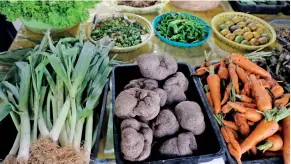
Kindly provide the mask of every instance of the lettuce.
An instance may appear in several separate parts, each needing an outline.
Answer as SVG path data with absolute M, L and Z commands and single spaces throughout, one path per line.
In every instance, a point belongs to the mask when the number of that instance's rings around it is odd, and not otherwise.
M 13 21 L 18 18 L 22 18 L 26 20 L 30 20 L 34 19 L 37 21 L 44 23 L 49 24 L 55 27 L 68 27 L 87 20 L 89 15 L 88 9 L 93 7 L 100 1 L 96 1 L 64 0 L 60 1 L 36 0 L 26 1 L 28 0 L 5 0 L 0 2 L 0 13 L 4 14 L 8 21 Z

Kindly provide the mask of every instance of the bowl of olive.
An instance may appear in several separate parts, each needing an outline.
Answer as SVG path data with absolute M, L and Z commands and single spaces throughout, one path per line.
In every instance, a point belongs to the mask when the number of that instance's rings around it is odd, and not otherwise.
M 261 48 L 270 46 L 271 44 L 275 42 L 276 38 L 276 34 L 274 29 L 266 22 L 261 19 L 251 15 L 243 13 L 237 12 L 227 12 L 216 15 L 211 22 L 214 33 L 217 37 L 220 40 L 229 46 L 237 49 L 245 51 L 249 51 L 256 50 Z

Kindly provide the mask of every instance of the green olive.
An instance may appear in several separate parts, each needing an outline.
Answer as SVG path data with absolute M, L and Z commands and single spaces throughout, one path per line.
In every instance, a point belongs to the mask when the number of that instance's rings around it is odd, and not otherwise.
M 232 18 L 232 20 L 234 23 L 238 23 L 238 22 L 242 21 L 242 18 L 238 17 L 240 16 L 236 16 Z
M 244 32 L 251 32 L 251 29 L 249 27 L 245 27 L 243 28 Z
M 258 46 L 259 45 L 259 41 L 255 38 L 253 38 L 249 41 L 250 45 L 254 46 Z
M 248 27 L 250 27 L 251 31 L 255 31 L 257 28 L 256 24 L 254 23 L 250 23 L 249 25 L 248 23 Z
M 244 40 L 244 37 L 242 36 L 236 36 L 235 38 L 235 42 L 240 43 Z
M 251 32 L 245 32 L 243 35 L 243 36 L 245 40 L 249 40 L 253 38 L 253 33 Z
M 247 26 L 247 23 L 242 21 L 238 23 L 237 22 L 237 26 L 240 28 L 243 28 Z
M 225 24 L 221 24 L 220 26 L 219 24 L 219 29 L 222 30 L 230 28 L 229 27 L 229 26 Z

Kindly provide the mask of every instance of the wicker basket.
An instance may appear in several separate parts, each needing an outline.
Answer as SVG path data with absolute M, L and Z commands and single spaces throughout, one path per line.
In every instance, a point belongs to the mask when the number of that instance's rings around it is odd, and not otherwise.
M 115 6 L 116 4 L 116 9 L 119 11 L 131 13 L 141 14 L 145 14 L 158 12 L 163 9 L 163 7 L 167 4 L 169 0 L 161 0 L 161 3 L 156 4 L 152 6 L 142 8 L 129 6 L 123 5 L 118 5 L 118 2 L 121 0 L 114 0 L 113 2 Z
M 276 41 L 276 35 L 275 31 L 268 23 L 261 19 L 257 17 L 247 14 L 239 12 L 226 12 L 219 14 L 214 17 L 211 22 L 212 30 L 213 28 L 214 33 L 220 41 L 233 48 L 243 51 L 251 51 L 259 49 L 270 46 L 270 45 Z M 270 38 L 268 43 L 263 45 L 255 46 L 245 45 L 237 43 L 233 41 L 229 40 L 222 35 L 221 35 L 219 31 L 218 32 L 219 25 L 234 17 L 235 15 L 244 19 L 250 19 L 254 22 L 259 23 L 265 26 L 266 27 L 264 33 L 266 33 L 269 37 Z
M 126 16 L 131 20 L 135 20 L 138 22 L 149 31 L 149 35 L 148 36 L 142 43 L 129 47 L 119 47 L 115 46 L 110 50 L 113 52 L 126 52 L 133 51 L 141 47 L 150 41 L 154 34 L 154 31 L 150 22 L 145 18 L 141 16 L 129 13 L 124 13 L 122 14 Z M 88 39 L 89 39 L 91 42 L 96 43 L 96 41 L 92 39 L 91 34 L 93 27 L 92 28 L 93 23 L 90 23 L 88 27 L 87 34 Z M 113 13 L 108 13 L 106 14 L 102 14 L 98 15 L 98 18 L 103 19 L 111 17 L 115 16 L 114 15 Z
M 188 10 L 193 11 L 205 11 L 213 9 L 219 6 L 220 2 L 219 0 L 215 1 L 211 1 L 207 0 L 203 1 L 197 0 L 190 0 L 186 1 L 176 0 L 171 0 L 171 3 L 177 7 Z

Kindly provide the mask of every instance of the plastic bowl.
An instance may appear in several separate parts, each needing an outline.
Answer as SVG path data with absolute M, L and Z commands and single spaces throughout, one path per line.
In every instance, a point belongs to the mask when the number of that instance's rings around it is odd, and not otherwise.
M 189 17 L 194 20 L 195 19 L 196 19 L 205 24 L 206 26 L 207 24 L 207 36 L 202 40 L 198 42 L 192 43 L 184 43 L 180 42 L 172 41 L 164 37 L 157 31 L 157 27 L 158 23 L 162 20 L 163 16 L 170 13 L 175 13 L 173 12 L 168 12 L 163 14 L 162 14 L 156 17 L 153 22 L 153 27 L 154 31 L 158 38 L 162 40 L 164 42 L 173 46 L 180 47 L 188 48 L 192 47 L 196 47 L 201 45 L 207 41 L 210 38 L 211 34 L 211 29 L 208 23 L 201 18 L 187 13 L 180 13 L 182 14 Z

